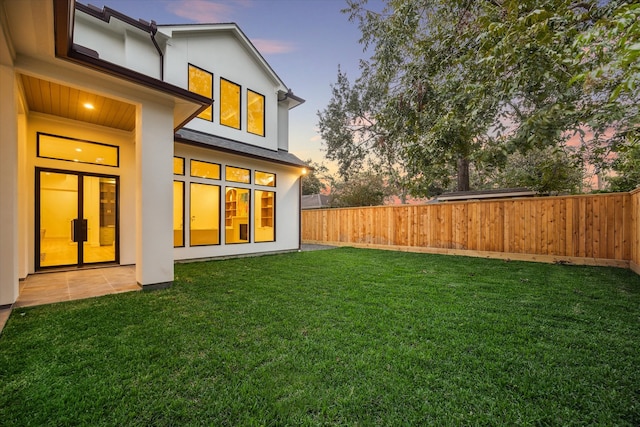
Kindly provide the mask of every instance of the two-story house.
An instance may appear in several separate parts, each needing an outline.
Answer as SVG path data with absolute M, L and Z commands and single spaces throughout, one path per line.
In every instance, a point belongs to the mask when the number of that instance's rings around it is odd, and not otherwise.
M 300 179 L 306 165 L 288 151 L 288 111 L 305 101 L 293 94 L 235 24 L 185 25 L 158 25 L 129 17 L 106 7 L 101 9 L 67 0 L 0 0 L 0 306 L 10 305 L 18 298 L 19 280 L 32 273 L 100 265 L 135 265 L 137 283 L 144 288 L 166 287 L 173 281 L 174 261 L 291 251 L 300 248 Z

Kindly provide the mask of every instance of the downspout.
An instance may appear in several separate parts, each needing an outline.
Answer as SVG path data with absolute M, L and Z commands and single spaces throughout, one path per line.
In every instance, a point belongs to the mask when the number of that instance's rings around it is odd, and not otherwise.
M 155 21 L 151 19 L 151 23 L 149 26 L 149 31 L 151 39 L 160 57 L 160 80 L 164 81 L 164 62 L 163 58 L 164 56 L 162 51 L 155 38 L 155 34 L 157 33 L 157 25 Z

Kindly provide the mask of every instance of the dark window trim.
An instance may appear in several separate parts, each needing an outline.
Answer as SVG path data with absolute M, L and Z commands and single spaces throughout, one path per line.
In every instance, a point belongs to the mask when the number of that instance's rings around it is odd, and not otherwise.
M 220 209 L 221 203 L 221 190 L 222 186 L 217 184 L 213 184 L 196 182 L 189 182 L 189 198 L 190 196 L 189 205 L 189 215 L 188 219 L 189 229 L 189 247 L 217 246 L 221 246 L 221 231 L 220 227 L 221 223 Z M 218 243 L 205 244 L 193 245 L 191 241 L 191 222 L 192 214 L 191 209 L 193 201 L 191 190 L 193 185 L 200 185 L 218 187 L 219 191 L 218 192 Z
M 238 99 L 239 103 L 238 108 L 238 128 L 231 126 L 222 123 L 222 83 L 220 83 L 220 108 L 219 114 L 220 124 L 229 128 L 238 130 L 242 130 L 242 106 L 243 108 L 242 101 L 242 85 L 239 84 L 231 80 L 227 79 L 223 77 L 219 77 L 221 82 L 223 80 L 238 87 Z
M 69 137 L 53 134 L 42 132 L 37 132 L 36 157 L 41 158 L 51 159 L 60 161 L 64 161 L 74 163 L 87 164 L 107 167 L 116 168 L 120 168 L 120 155 L 119 146 L 82 139 Z M 87 143 L 92 144 L 99 145 L 116 149 L 116 165 L 111 165 L 91 162 L 77 161 L 59 158 L 55 157 L 41 156 L 40 153 L 40 135 L 56 138 Z
M 185 226 L 186 222 L 185 221 L 186 205 L 185 207 L 186 201 L 186 193 L 185 195 L 186 189 L 185 190 L 186 184 L 185 186 L 186 182 L 181 180 L 174 180 L 174 182 L 178 182 L 182 184 L 182 224 L 183 222 L 182 231 L 182 245 L 177 246 L 176 247 L 175 242 L 173 247 L 176 248 L 182 248 L 186 247 L 185 232 L 186 227 Z
M 190 86 L 191 82 L 189 78 L 189 66 L 197 69 L 210 75 L 211 77 L 211 95 L 210 93 L 211 102 L 210 107 L 212 108 L 211 113 L 211 120 L 200 117 L 197 114 L 196 118 L 210 122 L 214 122 L 214 113 L 213 109 L 214 97 L 214 86 L 215 82 L 214 77 L 214 73 L 207 70 L 201 67 L 199 67 L 191 63 L 188 63 L 187 72 L 187 86 L 190 92 L 195 93 L 191 91 Z M 201 112 L 202 114 L 206 109 Z
M 230 182 L 242 184 L 249 185 L 252 183 L 252 176 L 251 171 L 253 171 L 249 168 L 246 168 L 234 166 L 226 164 L 225 165 L 225 174 L 224 179 L 226 182 Z M 249 178 L 249 182 L 236 181 L 228 179 L 227 174 L 227 168 L 231 168 L 245 170 L 249 172 L 248 174 Z
M 262 134 L 251 132 L 249 129 L 248 122 L 247 125 L 247 132 L 253 135 L 261 136 L 266 138 L 266 96 L 261 93 L 255 91 L 251 89 L 247 88 L 247 119 L 249 116 L 249 110 L 248 112 L 249 105 L 248 96 L 248 92 L 251 92 L 262 97 L 263 101 L 263 111 L 262 130 Z
M 222 180 L 222 166 L 220 163 L 210 162 L 202 160 L 192 158 L 191 160 L 190 158 L 189 169 L 189 176 L 192 177 L 204 179 L 216 180 L 218 181 Z M 207 164 L 213 165 L 217 165 L 219 168 L 219 174 L 218 178 L 206 177 L 195 175 L 193 175 L 192 170 L 192 164 L 194 161 Z

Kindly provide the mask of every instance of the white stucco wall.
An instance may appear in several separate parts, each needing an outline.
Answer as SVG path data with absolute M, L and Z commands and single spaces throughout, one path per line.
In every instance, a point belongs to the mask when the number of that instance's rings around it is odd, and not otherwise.
M 174 180 L 185 182 L 185 216 L 188 221 L 190 197 L 189 183 L 194 182 L 220 186 L 221 199 L 219 216 L 221 232 L 220 236 L 221 244 L 217 245 L 189 247 L 188 227 L 185 230 L 185 248 L 174 248 L 174 256 L 176 260 L 180 260 L 250 254 L 265 252 L 296 250 L 299 246 L 299 226 L 300 222 L 299 209 L 299 178 L 301 169 L 269 162 L 252 159 L 182 144 L 176 144 L 175 149 L 176 156 L 185 158 L 185 176 L 174 176 Z M 250 216 L 249 220 L 250 228 L 250 243 L 232 244 L 225 244 L 224 225 L 224 196 L 226 187 L 245 188 L 252 190 Z M 274 191 L 276 195 L 275 210 L 275 241 L 254 243 L 254 203 L 253 190 Z M 221 164 L 223 179 L 225 165 L 249 169 L 252 171 L 252 184 L 242 184 L 220 180 L 189 177 L 189 163 L 191 159 Z M 254 170 L 276 173 L 276 188 L 254 185 L 253 174 Z
M 18 295 L 18 189 L 18 130 L 16 86 L 13 67 L 0 64 L 0 115 L 0 235 L 0 305 L 8 305 L 14 303 Z
M 279 129 L 277 91 L 278 85 L 261 67 L 254 56 L 247 51 L 242 43 L 229 31 L 209 31 L 187 35 L 180 33 L 172 37 L 167 46 L 165 72 L 165 81 L 188 90 L 188 63 L 212 73 L 213 73 L 214 89 L 213 122 L 195 118 L 184 127 L 273 150 L 278 150 Z M 241 130 L 220 125 L 220 78 L 226 79 L 241 86 Z M 247 133 L 247 90 L 251 90 L 265 96 L 265 137 Z
M 160 56 L 152 42 L 150 34 L 146 33 L 140 29 L 132 27 L 112 17 L 109 24 L 94 18 L 80 11 L 76 11 L 76 17 L 74 29 L 74 43 L 88 48 L 98 52 L 100 59 L 128 68 L 154 78 L 160 79 Z

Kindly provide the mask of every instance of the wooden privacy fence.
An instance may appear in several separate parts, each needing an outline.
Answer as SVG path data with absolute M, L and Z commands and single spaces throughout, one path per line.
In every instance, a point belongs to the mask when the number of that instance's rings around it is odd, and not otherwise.
M 319 243 L 411 251 L 492 257 L 534 261 L 616 266 L 635 269 L 640 275 L 640 188 L 631 193 L 622 193 L 459 202 L 449 202 L 433 204 L 310 210 L 302 211 L 302 238 L 304 243 Z

